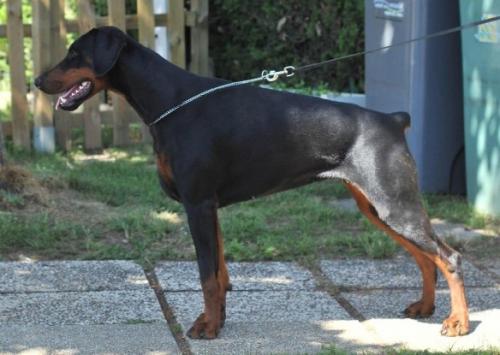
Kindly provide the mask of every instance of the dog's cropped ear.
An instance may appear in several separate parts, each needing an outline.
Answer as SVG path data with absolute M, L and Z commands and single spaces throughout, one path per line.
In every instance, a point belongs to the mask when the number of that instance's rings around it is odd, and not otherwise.
M 126 44 L 126 35 L 118 29 L 113 27 L 103 27 L 101 28 L 96 28 L 90 31 L 94 37 L 93 69 L 97 77 L 103 76 L 109 72 L 117 62 L 122 50 Z

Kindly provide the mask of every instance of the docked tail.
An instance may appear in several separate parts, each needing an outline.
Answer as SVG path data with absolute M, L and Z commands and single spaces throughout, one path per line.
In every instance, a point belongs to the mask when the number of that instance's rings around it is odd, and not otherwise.
M 390 114 L 390 115 L 394 120 L 401 128 L 403 130 L 405 130 L 410 127 L 411 122 L 410 117 L 410 115 L 406 112 L 395 112 Z

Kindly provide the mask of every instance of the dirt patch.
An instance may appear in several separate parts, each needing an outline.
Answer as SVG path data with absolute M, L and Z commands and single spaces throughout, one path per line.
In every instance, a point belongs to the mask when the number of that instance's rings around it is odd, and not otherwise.
M 29 171 L 19 166 L 8 165 L 0 168 L 0 209 L 10 209 L 20 207 L 29 202 L 41 205 L 47 205 L 49 198 L 48 190 L 35 179 Z
M 91 226 L 102 223 L 117 213 L 113 207 L 109 206 L 102 202 L 90 200 L 78 192 L 70 189 L 60 183 L 45 179 L 39 180 L 24 168 L 16 166 L 11 166 L 0 169 L 0 210 L 8 211 L 20 215 L 26 215 L 42 213 L 50 214 L 55 220 Z
M 111 216 L 115 214 L 114 208 L 98 201 L 90 200 L 84 197 L 79 193 L 73 190 L 67 189 L 55 191 L 51 191 L 51 200 L 47 210 L 57 219 L 73 222 L 77 222 L 80 224 L 93 225 L 102 223 Z

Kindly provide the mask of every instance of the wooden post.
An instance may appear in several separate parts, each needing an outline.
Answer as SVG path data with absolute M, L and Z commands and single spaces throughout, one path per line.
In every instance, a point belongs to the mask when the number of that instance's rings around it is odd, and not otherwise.
M 190 71 L 201 75 L 208 76 L 212 75 L 209 60 L 209 28 L 208 24 L 209 10 L 209 0 L 191 0 L 191 11 L 195 12 L 196 18 L 195 26 L 191 27 L 191 56 Z
M 100 100 L 98 94 L 84 103 L 84 113 L 83 117 L 84 123 L 84 148 L 87 153 L 98 153 L 102 151 L 101 117 L 99 109 Z M 94 9 L 89 0 L 78 0 L 78 22 L 80 34 L 84 34 L 96 26 L 95 15 Z
M 153 0 L 137 0 L 137 13 L 138 19 L 139 41 L 141 44 L 149 48 L 154 49 L 155 41 L 155 34 L 154 29 L 155 25 L 155 21 L 153 4 Z
M 34 75 L 38 75 L 49 68 L 51 64 L 50 45 L 50 11 L 49 13 L 50 0 L 32 0 L 32 35 L 34 67 Z M 35 97 L 34 122 L 34 147 L 36 151 L 50 153 L 55 152 L 55 145 L 53 121 L 53 110 L 52 101 L 50 97 L 39 90 L 35 90 Z
M 22 13 L 21 0 L 8 0 L 7 12 L 8 11 L 7 35 L 9 47 L 8 52 L 10 71 L 11 95 L 12 118 L 13 134 L 13 142 L 15 147 L 22 148 L 29 151 L 31 147 L 30 136 L 30 130 L 28 116 L 29 109 L 26 94 L 27 94 L 25 70 L 24 58 Z
M 129 122 L 127 113 L 131 112 L 127 108 L 127 103 L 122 97 L 114 93 L 111 93 L 113 108 L 114 127 L 113 128 L 113 144 L 116 146 L 124 146 L 129 144 L 129 128 L 128 126 Z M 109 25 L 117 27 L 124 31 L 125 31 L 126 22 L 125 17 L 125 0 L 114 0 L 112 1 L 108 1 L 108 7 Z
M 50 4 L 51 22 L 51 51 L 54 63 L 59 62 L 64 56 L 66 52 L 66 23 L 64 18 L 65 14 L 65 0 L 51 0 Z M 69 151 L 71 148 L 71 128 L 70 123 L 71 115 L 67 112 L 63 110 L 56 110 L 54 113 L 54 120 L 56 139 L 57 145 L 64 151 Z
M 2 168 L 5 164 L 5 151 L 4 138 L 2 126 L 2 124 L 0 121 L 0 168 Z
M 184 0 L 169 0 L 168 19 L 168 29 L 169 43 L 171 50 L 171 62 L 182 68 L 186 69 L 186 57 L 185 34 L 185 17 Z
M 154 16 L 153 0 L 137 0 L 137 13 L 138 19 L 139 41 L 143 45 L 154 50 L 155 44 L 155 33 L 154 29 L 155 25 Z M 153 140 L 149 131 L 149 127 L 143 123 L 141 124 L 142 141 L 147 144 Z

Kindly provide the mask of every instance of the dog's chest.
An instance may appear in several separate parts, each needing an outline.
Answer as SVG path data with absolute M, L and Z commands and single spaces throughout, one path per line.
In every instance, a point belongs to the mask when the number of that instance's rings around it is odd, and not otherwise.
M 167 194 L 167 195 L 176 200 L 179 200 L 179 195 L 176 187 L 174 178 L 170 163 L 169 158 L 166 154 L 162 153 L 157 155 L 157 164 L 158 172 L 160 179 L 161 185 L 163 189 Z

